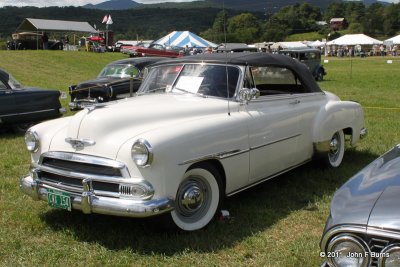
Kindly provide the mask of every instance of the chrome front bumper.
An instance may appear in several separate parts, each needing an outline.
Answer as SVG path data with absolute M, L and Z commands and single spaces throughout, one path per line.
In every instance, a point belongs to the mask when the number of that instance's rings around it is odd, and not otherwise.
M 109 215 L 128 217 L 137 217 L 135 218 L 149 217 L 171 211 L 174 209 L 174 202 L 172 199 L 168 198 L 145 200 L 138 200 L 117 198 L 98 196 L 95 195 L 89 178 L 82 181 L 83 186 L 83 190 L 82 194 L 70 193 L 71 197 L 71 203 L 72 209 L 80 210 L 86 214 L 95 213 Z M 21 178 L 20 183 L 20 187 L 23 192 L 31 197 L 35 200 L 40 200 L 47 201 L 47 189 L 57 189 L 34 180 L 30 175 L 28 175 Z

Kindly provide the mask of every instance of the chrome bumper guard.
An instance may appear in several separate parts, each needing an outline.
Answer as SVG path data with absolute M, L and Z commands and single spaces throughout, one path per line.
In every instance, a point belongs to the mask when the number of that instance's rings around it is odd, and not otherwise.
M 97 99 L 91 98 L 87 98 L 83 99 L 75 99 L 71 102 L 69 103 L 69 107 L 72 109 L 83 109 L 88 106 L 91 106 L 98 103 Z
M 82 194 L 68 192 L 71 194 L 71 203 L 72 209 L 80 210 L 86 214 L 95 213 L 109 215 L 140 218 L 153 216 L 156 215 L 171 211 L 174 209 L 174 201 L 169 198 L 146 200 L 138 200 L 114 198 L 109 197 L 97 196 L 94 193 L 91 179 L 84 179 L 82 182 L 83 186 L 83 190 Z M 40 200 L 47 201 L 48 189 L 57 189 L 39 182 L 41 181 L 34 180 L 30 174 L 21 178 L 20 183 L 20 187 L 23 192 L 31 197 L 35 200 Z

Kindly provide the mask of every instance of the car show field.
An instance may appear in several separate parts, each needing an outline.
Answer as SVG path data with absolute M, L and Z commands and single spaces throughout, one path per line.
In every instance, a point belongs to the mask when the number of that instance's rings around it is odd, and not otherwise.
M 329 204 L 335 190 L 362 168 L 399 142 L 400 117 L 400 85 L 397 75 L 400 71 L 400 59 L 396 57 L 342 58 L 325 58 L 324 67 L 328 73 L 319 84 L 321 88 L 337 95 L 343 100 L 351 100 L 360 103 L 364 109 L 365 125 L 369 135 L 353 148 L 348 145 L 341 167 L 334 169 L 317 168 L 310 163 L 282 175 L 277 179 L 267 181 L 244 192 L 225 199 L 222 208 L 230 212 L 230 219 L 223 216 L 203 229 L 195 232 L 172 231 L 163 227 L 163 220 L 155 218 L 138 219 L 115 217 L 103 215 L 85 215 L 78 211 L 70 212 L 51 208 L 44 202 L 35 202 L 19 190 L 19 180 L 29 170 L 30 156 L 24 145 L 24 136 L 6 132 L 0 132 L 0 207 L 1 212 L 0 227 L 0 265 L 78 265 L 167 266 L 319 266 L 323 260 L 320 256 L 319 242 L 329 210 Z M 52 88 L 68 93 L 68 86 L 77 82 L 95 78 L 105 64 L 125 57 L 119 53 L 91 53 L 51 51 L 0 51 L 1 67 L 9 72 L 22 83 L 44 88 Z M 62 99 L 62 105 L 66 108 L 70 99 Z M 73 115 L 69 110 L 64 116 Z

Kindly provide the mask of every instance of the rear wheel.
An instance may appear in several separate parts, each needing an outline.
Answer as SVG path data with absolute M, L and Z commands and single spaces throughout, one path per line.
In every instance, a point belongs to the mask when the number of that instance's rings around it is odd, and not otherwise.
M 191 231 L 201 229 L 210 223 L 219 207 L 223 192 L 222 188 L 221 177 L 218 171 L 212 165 L 202 164 L 188 170 L 185 174 L 176 194 L 176 201 L 175 210 L 171 212 L 172 219 L 176 226 L 187 231 Z
M 330 144 L 330 149 L 325 160 L 326 160 L 326 164 L 331 167 L 339 167 L 342 161 L 344 156 L 345 144 L 345 140 L 343 130 L 334 133 L 331 139 Z

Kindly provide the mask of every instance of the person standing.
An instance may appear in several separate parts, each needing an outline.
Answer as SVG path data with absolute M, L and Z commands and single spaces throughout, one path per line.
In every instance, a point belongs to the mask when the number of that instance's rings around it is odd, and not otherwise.
M 43 50 L 47 50 L 48 48 L 48 37 L 45 31 L 42 35 L 42 38 Z

